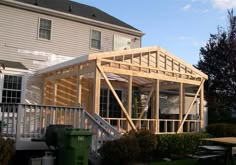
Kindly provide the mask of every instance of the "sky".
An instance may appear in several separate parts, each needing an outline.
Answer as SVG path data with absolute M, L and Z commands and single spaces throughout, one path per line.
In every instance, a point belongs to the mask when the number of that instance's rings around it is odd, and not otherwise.
M 220 26 L 227 29 L 227 9 L 236 9 L 236 0 L 108 0 L 104 1 L 100 0 L 73 0 L 88 5 L 96 7 L 113 16 L 129 24 L 145 33 L 142 39 L 142 47 L 153 46 L 159 46 L 167 50 L 178 57 L 191 64 L 198 64 L 200 48 L 204 46 L 210 38 L 210 34 L 214 34 L 217 33 L 217 27 Z

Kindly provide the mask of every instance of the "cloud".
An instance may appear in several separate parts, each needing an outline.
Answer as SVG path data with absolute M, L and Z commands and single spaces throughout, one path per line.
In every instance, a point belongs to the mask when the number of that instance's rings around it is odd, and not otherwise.
M 185 42 L 191 45 L 191 46 L 198 47 L 204 46 L 206 42 L 204 41 L 198 41 L 194 38 L 190 36 L 187 36 L 181 35 L 177 37 L 174 39 L 180 41 Z
M 187 11 L 191 8 L 191 4 L 186 4 L 182 9 L 185 11 Z
M 176 38 L 176 39 L 181 41 L 192 40 L 192 37 L 186 36 L 179 36 L 177 37 Z
M 234 0 L 211 0 L 213 7 L 217 9 L 223 10 L 227 9 L 236 8 L 236 1 Z

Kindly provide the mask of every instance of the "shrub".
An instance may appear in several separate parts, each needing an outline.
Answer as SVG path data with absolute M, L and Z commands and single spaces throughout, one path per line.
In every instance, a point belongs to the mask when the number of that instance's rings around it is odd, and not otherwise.
M 147 161 L 151 160 L 157 145 L 157 140 L 156 135 L 147 130 L 140 130 L 136 132 L 131 132 L 126 136 L 134 136 L 137 140 L 140 149 L 140 153 L 139 160 L 140 160 L 144 162 L 149 162 Z
M 11 139 L 4 139 L 4 138 L 0 136 L 0 164 L 3 165 L 7 165 L 11 158 L 14 152 L 14 141 Z
M 123 136 L 119 139 L 112 141 L 107 142 L 101 147 L 99 151 L 102 156 L 104 161 L 103 164 L 108 164 L 121 165 L 133 162 L 141 161 L 144 162 L 161 158 L 166 157 L 176 158 L 176 156 L 184 156 L 188 154 L 194 153 L 197 149 L 201 141 L 200 139 L 209 137 L 209 135 L 205 133 L 192 133 L 176 134 L 172 134 L 154 135 L 148 131 L 142 131 L 144 130 L 136 132 L 131 132 Z
M 183 156 L 187 154 L 194 153 L 197 149 L 200 143 L 200 139 L 209 137 L 209 135 L 205 133 L 185 133 L 181 134 L 168 134 L 158 135 L 157 138 L 157 144 L 156 155 L 159 157 L 164 157 L 179 156 Z
M 103 158 L 103 163 L 106 164 L 110 164 L 119 165 L 136 162 L 141 161 L 146 162 L 150 160 L 156 148 L 156 144 L 157 142 L 156 137 L 157 136 L 148 131 L 143 130 L 139 130 L 141 131 L 135 132 L 131 131 L 123 136 L 119 139 L 113 141 L 109 141 L 104 144 L 99 151 L 101 154 Z
M 121 165 L 136 161 L 138 158 L 140 153 L 140 149 L 138 144 L 137 139 L 132 136 L 128 136 L 112 141 L 107 141 L 99 150 L 100 153 L 103 158 L 103 164 L 104 164 L 111 165 L 109 164 L 117 165 Z
M 232 137 L 236 136 L 236 126 L 235 124 L 221 123 L 215 123 L 217 124 L 212 124 L 208 125 L 206 129 L 208 133 L 215 137 Z

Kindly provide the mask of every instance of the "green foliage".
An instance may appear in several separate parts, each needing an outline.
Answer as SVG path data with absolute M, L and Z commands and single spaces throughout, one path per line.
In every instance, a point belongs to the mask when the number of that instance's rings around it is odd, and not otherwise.
M 208 125 L 206 129 L 208 133 L 215 137 L 235 137 L 236 135 L 236 126 L 235 124 L 221 123 L 215 123 L 217 124 L 212 124 Z
M 136 132 L 131 132 L 126 135 L 127 136 L 133 136 L 137 140 L 140 150 L 140 152 L 139 159 L 144 162 L 147 162 L 152 159 L 154 151 L 155 151 L 157 144 L 157 140 L 156 135 L 152 134 L 150 131 L 146 130 L 140 130 Z
M 209 119 L 209 123 L 226 122 L 231 116 L 231 110 L 236 108 L 236 86 L 235 88 L 236 80 L 236 18 L 233 13 L 234 10 L 228 11 L 228 25 L 227 31 L 220 27 L 218 27 L 218 34 L 211 34 L 209 39 L 205 46 L 200 49 L 200 59 L 197 65 L 198 68 L 208 75 L 208 79 L 209 78 L 205 84 L 206 98 L 208 105 Z
M 3 165 L 7 165 L 12 156 L 14 152 L 14 141 L 11 139 L 5 139 L 0 136 L 0 164 Z
M 111 164 L 116 165 L 121 165 L 126 164 L 130 162 L 136 161 L 139 155 L 140 151 L 140 149 L 138 145 L 137 139 L 132 136 L 126 136 L 128 137 L 123 137 L 119 139 L 112 141 L 107 141 L 99 150 L 100 153 L 103 158 L 103 164 L 107 164 L 107 165 Z
M 140 161 L 145 162 L 149 161 L 152 157 L 154 150 L 155 152 L 157 142 L 156 137 L 157 136 L 153 134 L 148 131 L 142 130 L 143 131 L 134 132 L 130 132 L 119 139 L 113 141 L 109 141 L 104 144 L 99 151 L 102 155 L 104 162 L 102 163 L 106 164 L 110 164 L 119 165 L 126 164 L 132 162 Z
M 196 133 L 176 134 L 172 134 L 154 135 L 147 131 L 141 131 L 135 132 L 130 132 L 126 134 L 119 139 L 113 141 L 109 141 L 104 144 L 99 150 L 104 160 L 103 164 L 108 164 L 121 165 L 139 161 L 140 162 L 150 162 L 151 160 L 155 160 L 161 158 L 173 156 L 185 156 L 187 154 L 194 153 L 200 143 L 200 139 L 209 137 L 209 135 L 205 133 Z M 171 158 L 177 158 L 173 157 Z
M 156 155 L 159 157 L 163 157 L 178 156 L 176 155 L 181 156 L 195 152 L 200 143 L 200 139 L 208 137 L 209 135 L 205 133 L 185 133 L 181 134 L 168 134 L 158 135 L 157 138 L 157 144 Z

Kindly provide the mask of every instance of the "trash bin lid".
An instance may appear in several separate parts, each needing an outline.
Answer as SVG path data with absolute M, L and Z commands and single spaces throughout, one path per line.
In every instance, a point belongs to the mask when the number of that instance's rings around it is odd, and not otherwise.
M 85 129 L 71 128 L 66 128 L 65 133 L 65 135 L 78 135 L 91 136 L 92 134 L 92 133 L 89 129 Z

